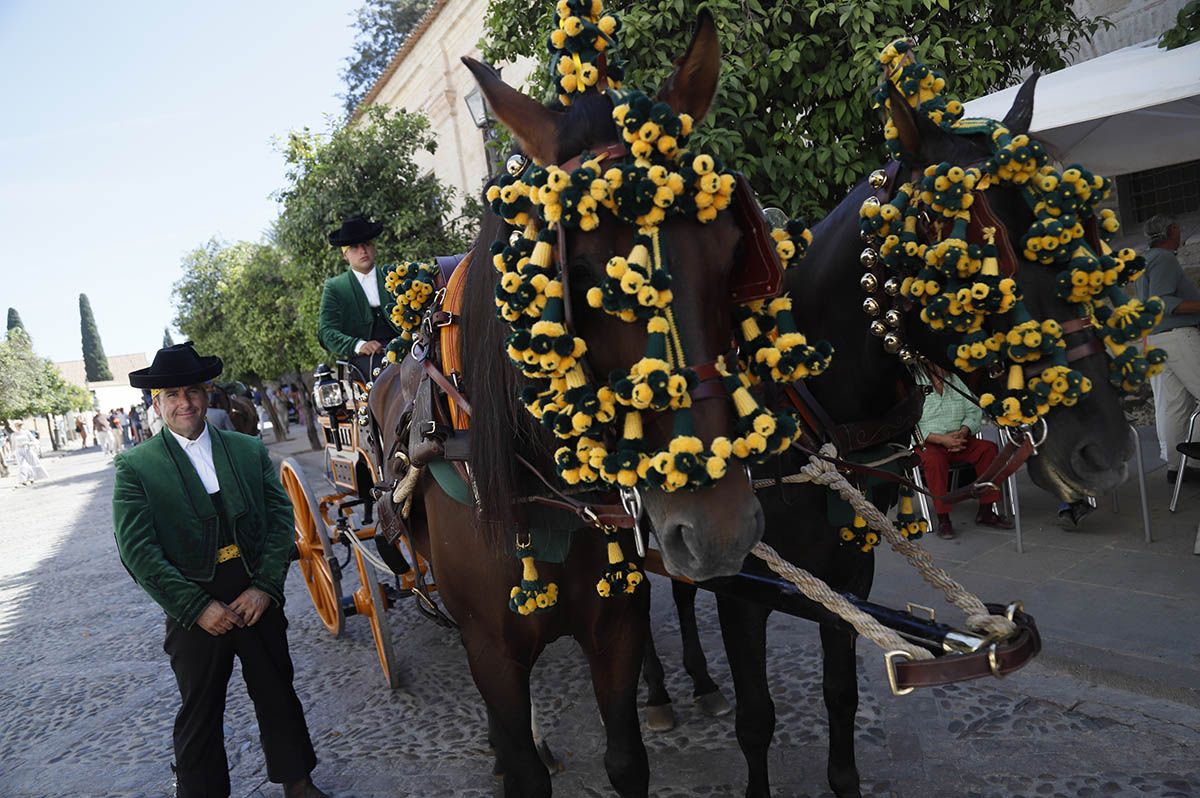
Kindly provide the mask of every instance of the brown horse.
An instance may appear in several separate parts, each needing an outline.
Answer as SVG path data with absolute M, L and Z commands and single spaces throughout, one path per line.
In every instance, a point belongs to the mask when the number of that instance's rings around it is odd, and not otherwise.
M 224 386 L 214 385 L 211 406 L 224 410 L 228 413 L 236 431 L 247 435 L 258 436 L 259 430 L 257 410 L 252 400 L 236 393 Z
M 519 498 L 541 489 L 515 463 L 517 453 L 552 475 L 554 442 L 515 399 L 523 381 L 504 353 L 507 329 L 496 317 L 493 297 L 498 274 L 483 257 L 467 276 L 462 316 L 466 386 L 472 407 L 470 463 L 477 508 L 455 502 L 426 472 L 418 485 L 409 525 L 417 550 L 433 564 L 440 596 L 459 627 L 472 674 L 488 709 L 490 735 L 507 795 L 542 796 L 551 794 L 550 776 L 539 758 L 530 729 L 529 673 L 546 645 L 562 635 L 573 635 L 587 656 L 607 739 L 605 765 L 612 785 L 622 797 L 647 795 L 648 765 L 638 722 L 636 695 L 648 617 L 648 590 L 602 600 L 594 587 L 607 559 L 603 539 L 595 529 L 579 530 L 562 565 L 540 565 L 541 577 L 560 586 L 558 601 L 552 612 L 521 617 L 508 610 L 509 591 L 523 576 L 512 549 Z M 648 509 L 668 557 L 686 574 L 701 578 L 735 572 L 762 531 L 762 517 L 744 472 L 731 468 L 731 474 L 708 489 L 685 495 L 648 496 Z M 676 219 L 663 224 L 662 235 L 675 263 L 688 265 L 672 274 L 676 323 L 689 351 L 710 359 L 727 350 L 732 334 L 729 287 L 741 232 L 727 213 L 708 225 Z M 610 96 L 594 93 L 581 96 L 567 109 L 549 109 L 504 84 L 490 68 L 465 58 L 496 116 L 513 131 L 525 152 L 541 163 L 559 163 L 618 142 Z M 599 283 L 609 258 L 629 250 L 634 232 L 607 215 L 596 232 L 566 234 L 573 332 L 587 342 L 589 366 L 598 374 L 628 368 L 646 349 L 646 332 L 590 307 L 583 299 L 588 287 Z M 704 14 L 691 44 L 659 96 L 675 110 L 702 119 L 716 90 L 721 55 L 712 18 Z M 391 451 L 420 367 L 410 358 L 383 372 L 370 393 L 370 408 L 383 433 L 383 451 Z M 733 430 L 733 412 L 729 402 L 701 402 L 693 409 L 697 434 L 708 440 Z M 491 212 L 485 212 L 475 252 L 485 253 L 494 241 L 506 241 L 514 230 Z M 646 441 L 659 446 L 672 435 L 668 419 L 647 422 Z M 385 484 L 398 477 L 389 459 Z M 634 550 L 630 535 L 622 540 L 626 552 Z

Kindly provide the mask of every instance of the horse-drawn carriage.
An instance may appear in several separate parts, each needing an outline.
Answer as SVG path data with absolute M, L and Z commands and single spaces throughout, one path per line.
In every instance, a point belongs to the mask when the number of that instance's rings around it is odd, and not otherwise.
M 351 363 L 338 362 L 333 370 L 323 365 L 316 370 L 314 396 L 324 448 L 326 490 L 315 491 L 295 458 L 285 458 L 280 467 L 280 479 L 293 504 L 296 560 L 318 616 L 335 638 L 343 632 L 346 617 L 361 615 L 368 619 L 384 675 L 391 688 L 400 685 L 391 630 L 384 614 L 397 598 L 415 594 L 428 603 L 428 591 L 436 588 L 428 578 L 428 564 L 415 552 L 395 548 L 378 534 L 373 488 L 380 478 L 378 439 L 366 407 L 369 380 Z M 348 593 L 343 591 L 343 577 L 352 557 L 358 574 L 358 587 Z

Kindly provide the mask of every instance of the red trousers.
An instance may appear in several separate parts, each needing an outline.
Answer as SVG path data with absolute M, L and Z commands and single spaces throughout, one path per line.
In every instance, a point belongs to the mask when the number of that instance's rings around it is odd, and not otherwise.
M 977 474 L 982 473 L 997 455 L 998 447 L 994 442 L 971 437 L 962 451 L 951 452 L 939 444 L 927 444 L 919 450 L 927 489 L 937 497 L 948 493 L 948 478 L 950 465 L 963 463 L 970 464 Z M 982 495 L 979 501 L 982 506 L 1001 500 L 1001 491 L 993 489 Z M 934 509 L 937 514 L 949 513 L 952 505 L 935 498 Z

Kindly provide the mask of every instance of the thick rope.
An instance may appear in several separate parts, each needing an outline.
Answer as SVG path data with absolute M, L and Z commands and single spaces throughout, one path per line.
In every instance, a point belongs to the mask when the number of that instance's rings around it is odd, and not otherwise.
M 1016 630 L 1015 624 L 1005 617 L 991 614 L 981 600 L 951 577 L 946 571 L 934 565 L 929 554 L 915 542 L 905 539 L 890 520 L 839 472 L 834 464 L 814 455 L 798 474 L 788 475 L 779 480 L 758 480 L 754 483 L 757 488 L 760 482 L 789 484 L 810 483 L 821 485 L 835 491 L 854 508 L 857 514 L 886 539 L 893 549 L 904 556 L 916 568 L 927 583 L 941 590 L 948 601 L 966 613 L 966 626 L 974 630 L 1009 638 Z M 833 444 L 825 444 L 820 451 L 823 456 L 833 458 L 838 454 Z
M 407 519 L 411 513 L 412 498 L 421 474 L 422 468 L 415 466 L 411 466 L 403 479 L 398 481 L 392 493 L 393 504 L 401 510 L 401 517 Z
M 393 573 L 392 569 L 374 552 L 368 549 L 363 542 L 353 531 L 344 532 L 342 537 L 345 537 L 352 546 L 357 549 L 364 559 L 374 567 L 381 572 L 389 575 Z
M 856 607 L 822 580 L 782 558 L 771 546 L 760 542 L 752 549 L 752 553 L 765 561 L 773 571 L 793 584 L 808 598 L 822 605 L 852 625 L 857 632 L 885 650 L 902 650 L 916 660 L 931 659 L 933 655 L 925 649 L 908 643 L 895 632 Z

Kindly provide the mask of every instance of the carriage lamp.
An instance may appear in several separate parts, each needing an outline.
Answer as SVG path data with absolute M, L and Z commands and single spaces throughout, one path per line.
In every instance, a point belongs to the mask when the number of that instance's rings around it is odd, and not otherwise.
M 344 401 L 340 384 L 327 364 L 320 364 L 314 374 L 314 398 L 318 406 L 325 410 L 330 410 L 343 405 Z

